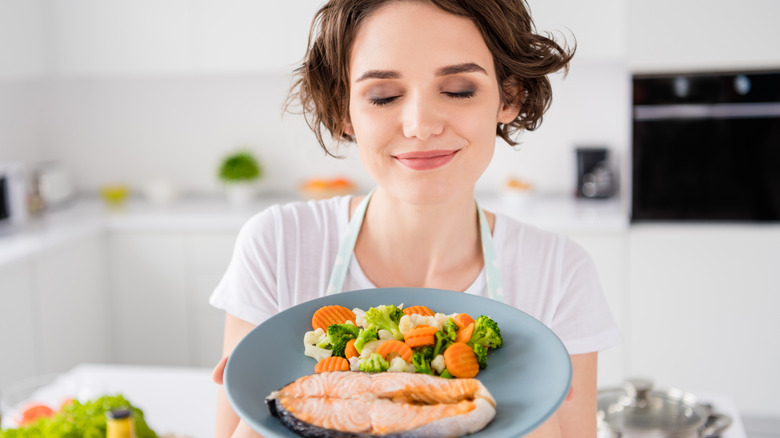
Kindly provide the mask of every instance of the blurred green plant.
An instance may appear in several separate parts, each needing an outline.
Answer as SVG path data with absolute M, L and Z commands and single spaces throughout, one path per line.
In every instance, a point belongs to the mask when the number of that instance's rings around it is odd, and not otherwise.
M 230 154 L 225 157 L 220 165 L 218 174 L 221 181 L 228 183 L 243 182 L 248 182 L 260 179 L 263 175 L 263 170 L 258 159 L 249 150 L 242 150 Z

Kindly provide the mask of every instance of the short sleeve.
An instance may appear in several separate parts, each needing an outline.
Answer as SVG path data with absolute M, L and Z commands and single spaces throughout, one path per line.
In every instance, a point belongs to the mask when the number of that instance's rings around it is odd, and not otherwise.
M 552 316 L 551 328 L 562 340 L 570 354 L 578 354 L 601 351 L 619 343 L 621 339 L 620 334 L 602 290 L 598 274 L 590 255 L 581 247 L 569 239 L 564 237 L 560 265 L 559 285 L 556 289 L 561 292 L 557 302 L 557 306 Z
M 273 206 L 259 213 L 246 222 L 237 236 L 231 260 L 226 271 L 209 299 L 209 304 L 251 324 L 259 324 L 278 312 L 279 304 L 276 274 L 279 268 L 277 233 L 279 222 L 278 206 Z

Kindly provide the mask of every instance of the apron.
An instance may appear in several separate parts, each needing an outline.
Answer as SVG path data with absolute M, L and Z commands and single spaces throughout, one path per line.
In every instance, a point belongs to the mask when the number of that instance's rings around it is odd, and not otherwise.
M 349 222 L 346 233 L 341 240 L 330 278 L 328 287 L 326 291 L 326 296 L 342 292 L 358 235 L 361 228 L 371 195 L 373 194 L 373 189 L 361 202 Z M 484 267 L 489 297 L 494 300 L 504 302 L 504 298 L 497 256 L 496 255 L 488 222 L 483 211 L 476 206 L 478 212 L 481 244 L 484 261 Z

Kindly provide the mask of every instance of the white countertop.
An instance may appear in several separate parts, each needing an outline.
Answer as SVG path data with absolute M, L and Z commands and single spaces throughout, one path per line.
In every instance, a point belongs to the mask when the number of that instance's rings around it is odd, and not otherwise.
M 83 401 L 105 395 L 123 394 L 133 405 L 143 410 L 146 421 L 158 434 L 173 434 L 196 438 L 204 438 L 213 436 L 215 424 L 217 387 L 211 380 L 211 370 L 197 368 L 162 367 L 90 364 L 83 364 L 60 376 L 35 394 L 35 401 L 58 406 L 65 398 L 75 398 Z M 711 403 L 717 412 L 731 416 L 734 423 L 722 434 L 720 438 L 747 438 L 734 399 L 724 394 L 698 394 L 699 401 Z
M 137 198 L 131 198 L 121 207 L 108 208 L 99 198 L 84 198 L 30 221 L 23 226 L 0 232 L 0 266 L 23 259 L 52 247 L 77 239 L 100 234 L 109 231 L 147 230 L 168 231 L 238 231 L 243 223 L 255 213 L 274 203 L 294 201 L 295 197 L 259 197 L 249 206 L 240 210 L 230 206 L 223 197 L 189 197 L 165 206 L 158 206 Z M 558 232 L 585 232 L 624 231 L 628 226 L 628 218 L 618 200 L 579 200 L 569 197 L 551 197 L 537 196 L 526 198 L 497 196 L 477 196 L 482 207 L 491 211 L 504 213 L 519 220 Z
M 73 398 L 82 401 L 92 400 L 101 396 L 122 394 L 132 405 L 142 410 L 147 424 L 160 435 L 172 435 L 199 438 L 213 437 L 215 428 L 216 404 L 218 386 L 211 379 L 211 370 L 200 368 L 141 366 L 124 365 L 81 364 L 66 373 L 57 376 L 47 385 L 34 392 L 26 402 L 42 403 L 56 408 L 66 399 Z M 13 419 L 19 416 L 18 410 L 11 409 L 3 417 L 3 427 L 14 427 Z

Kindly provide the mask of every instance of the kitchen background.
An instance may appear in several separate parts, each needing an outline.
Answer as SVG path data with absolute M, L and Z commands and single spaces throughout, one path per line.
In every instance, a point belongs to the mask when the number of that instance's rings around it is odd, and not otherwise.
M 0 336 L 4 359 L 0 365 L 0 387 L 35 374 L 65 371 L 82 362 L 207 367 L 219 359 L 221 316 L 205 302 L 228 260 L 236 231 L 252 211 L 276 200 L 303 199 L 298 187 L 311 178 L 347 177 L 362 190 L 372 187 L 351 146 L 344 147 L 342 161 L 325 156 L 300 116 L 281 113 L 292 69 L 304 50 L 310 19 L 321 1 L 263 2 L 248 0 L 0 0 L 0 163 L 18 163 L 31 169 L 42 162 L 55 162 L 70 174 L 76 199 L 19 228 L 0 234 Z M 599 377 L 601 386 L 616 385 L 637 374 L 696 393 L 725 394 L 733 399 L 756 438 L 779 421 L 780 324 L 775 314 L 780 305 L 780 228 L 777 223 L 630 223 L 631 73 L 758 70 L 780 68 L 779 2 L 772 0 L 656 0 L 529 0 L 538 28 L 577 43 L 577 55 L 567 77 L 554 76 L 554 102 L 539 132 L 525 133 L 516 149 L 498 141 L 496 157 L 476 190 L 487 205 L 571 236 L 591 252 L 600 270 L 605 291 L 624 334 L 624 344 L 603 354 Z M 222 156 L 244 146 L 257 153 L 265 171 L 255 205 L 242 211 L 229 207 L 215 173 Z M 576 200 L 576 147 L 608 148 L 618 193 L 607 200 Z M 112 183 L 129 186 L 131 198 L 123 211 L 104 209 L 98 198 L 99 189 Z M 166 205 L 150 205 L 145 195 L 153 184 L 175 189 L 179 198 Z M 509 179 L 530 183 L 532 189 L 514 193 L 507 188 Z

